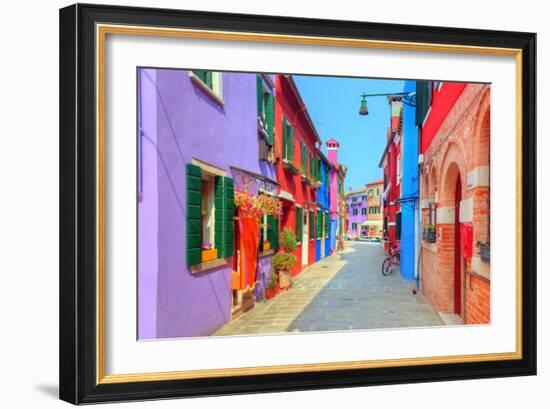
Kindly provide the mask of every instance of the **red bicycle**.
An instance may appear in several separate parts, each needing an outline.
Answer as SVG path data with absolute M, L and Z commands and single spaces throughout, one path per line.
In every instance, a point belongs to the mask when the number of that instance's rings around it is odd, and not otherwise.
M 394 245 L 390 245 L 388 250 L 389 256 L 383 261 L 382 266 L 382 274 L 385 276 L 389 276 L 393 271 L 393 264 L 400 265 L 400 251 L 399 246 L 396 242 Z

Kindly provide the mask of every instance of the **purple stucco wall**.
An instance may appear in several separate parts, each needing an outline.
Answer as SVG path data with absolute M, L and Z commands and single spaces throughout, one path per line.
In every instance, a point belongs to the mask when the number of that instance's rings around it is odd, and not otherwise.
M 141 69 L 138 74 L 141 84 L 140 104 L 142 128 L 146 129 L 148 137 L 143 140 L 142 172 L 144 182 L 142 200 L 139 204 L 139 338 L 181 337 L 209 335 L 229 320 L 231 299 L 230 283 L 231 267 L 224 267 L 192 275 L 186 265 L 186 178 L 185 165 L 195 158 L 223 169 L 232 177 L 230 165 L 275 178 L 273 166 L 258 161 L 259 143 L 257 132 L 256 79 L 255 74 L 222 73 L 222 81 L 224 106 L 220 105 L 192 82 L 188 71 L 163 69 Z
M 349 221 L 348 234 L 355 236 L 359 235 L 361 222 L 362 223 L 368 219 L 368 209 L 367 190 L 356 193 L 346 195 L 346 204 L 348 208 Z M 353 215 L 353 210 L 357 208 L 357 215 Z M 358 225 L 356 229 L 352 228 L 354 222 Z M 362 213 L 362 209 L 366 209 L 366 213 L 364 216 Z M 356 198 L 357 201 L 354 203 L 352 198 Z M 364 200 L 361 198 L 364 197 Z

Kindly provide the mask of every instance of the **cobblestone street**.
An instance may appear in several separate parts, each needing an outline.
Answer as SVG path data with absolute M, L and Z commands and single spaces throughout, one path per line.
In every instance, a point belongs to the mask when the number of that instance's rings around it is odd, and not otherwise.
M 363 242 L 346 242 L 345 250 L 322 260 L 304 270 L 294 281 L 293 286 L 287 291 L 268 301 L 261 301 L 251 310 L 238 317 L 213 334 L 218 336 L 291 332 L 330 331 L 444 325 L 433 308 L 419 292 L 415 296 L 412 292 L 414 282 L 403 280 L 395 266 L 393 274 L 385 277 L 380 273 L 381 265 L 385 256 L 381 245 Z

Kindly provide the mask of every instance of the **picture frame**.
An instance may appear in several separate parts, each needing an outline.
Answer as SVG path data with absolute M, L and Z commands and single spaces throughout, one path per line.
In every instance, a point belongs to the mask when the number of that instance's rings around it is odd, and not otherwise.
M 536 134 L 536 35 L 532 33 L 464 29 L 205 12 L 77 4 L 60 9 L 60 399 L 74 404 L 200 396 L 301 390 L 528 375 L 536 374 Z M 262 44 L 350 47 L 381 50 L 435 52 L 514 57 L 516 79 L 516 221 L 515 232 L 517 261 L 516 270 L 516 347 L 514 352 L 502 353 L 318 363 L 252 367 L 233 369 L 228 368 L 112 375 L 106 373 L 105 310 L 107 285 L 105 266 L 107 242 L 105 197 L 108 193 L 105 169 L 105 92 L 107 86 L 105 82 L 105 38 L 116 34 L 141 37 L 193 38 Z

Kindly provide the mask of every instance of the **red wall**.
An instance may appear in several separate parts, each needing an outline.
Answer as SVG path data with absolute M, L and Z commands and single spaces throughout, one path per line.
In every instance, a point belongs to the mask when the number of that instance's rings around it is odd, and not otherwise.
M 277 157 L 276 170 L 277 181 L 281 184 L 280 189 L 292 194 L 296 204 L 300 205 L 304 211 L 313 208 L 317 217 L 317 206 L 309 206 L 309 203 L 316 203 L 316 193 L 307 183 L 303 183 L 300 175 L 294 175 L 284 169 L 282 159 L 282 120 L 284 115 L 294 128 L 294 165 L 301 170 L 301 140 L 305 141 L 309 152 L 315 153 L 315 137 L 302 114 L 303 110 L 288 84 L 287 79 L 277 75 L 276 80 L 275 117 L 275 149 Z M 287 201 L 283 201 L 283 217 L 281 221 L 280 230 L 287 226 L 296 232 L 296 206 Z M 298 261 L 292 271 L 292 275 L 297 275 L 302 269 L 302 242 L 294 253 Z M 308 240 L 308 265 L 315 263 L 315 240 Z
M 421 148 L 421 153 L 424 153 L 430 144 L 438 130 L 464 89 L 467 83 L 443 82 L 441 86 L 440 90 L 435 89 L 432 98 L 432 103 L 429 114 L 422 129 Z

